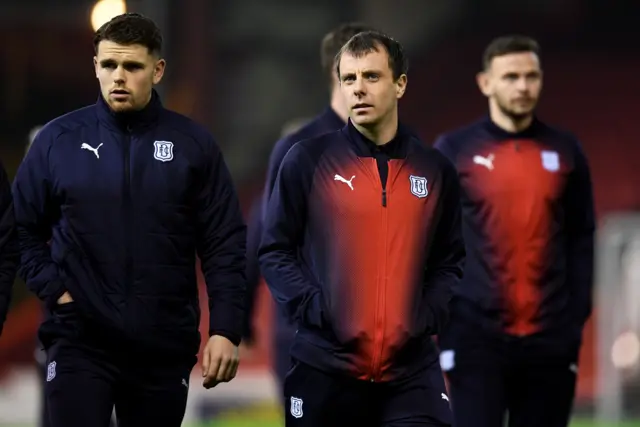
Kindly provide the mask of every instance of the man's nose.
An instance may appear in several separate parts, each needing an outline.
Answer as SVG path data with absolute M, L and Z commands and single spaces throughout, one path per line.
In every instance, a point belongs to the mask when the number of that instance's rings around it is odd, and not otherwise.
M 529 90 L 529 85 L 526 77 L 522 77 L 517 80 L 516 85 L 517 90 L 524 92 Z
M 365 94 L 366 90 L 365 91 L 365 86 L 362 79 L 361 78 L 357 78 L 354 83 L 353 86 L 353 90 L 355 95 L 358 96 L 362 96 Z
M 124 83 L 125 81 L 125 73 L 122 67 L 117 67 L 113 74 L 114 83 Z

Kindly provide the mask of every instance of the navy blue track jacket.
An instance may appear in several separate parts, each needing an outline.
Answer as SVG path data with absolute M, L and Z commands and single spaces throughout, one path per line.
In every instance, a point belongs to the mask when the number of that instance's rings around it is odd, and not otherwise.
M 57 299 L 68 290 L 80 317 L 109 335 L 124 339 L 144 348 L 159 348 L 171 352 L 195 354 L 199 346 L 199 310 L 196 274 L 196 254 L 200 257 L 209 297 L 210 319 L 209 333 L 224 336 L 237 344 L 241 338 L 246 274 L 246 229 L 232 181 L 219 148 L 207 131 L 188 118 L 164 109 L 155 90 L 151 100 L 143 110 L 123 115 L 113 113 L 101 96 L 96 104 L 70 113 L 48 123 L 39 133 L 19 170 L 14 183 L 15 210 L 22 257 L 21 274 L 30 289 L 55 312 Z
M 17 238 L 15 227 L 14 211 L 10 185 L 4 166 L 0 165 L 0 335 L 8 312 L 12 290 L 17 271 L 19 258 Z
M 454 290 L 452 315 L 483 326 L 489 331 L 521 336 L 544 333 L 568 332 L 571 338 L 579 339 L 584 324 L 591 312 L 592 298 L 595 220 L 591 179 L 587 161 L 577 137 L 547 125 L 536 119 L 528 129 L 517 133 L 508 133 L 493 123 L 488 116 L 478 122 L 439 137 L 434 145 L 456 165 L 461 180 L 464 236 L 468 256 L 463 279 Z

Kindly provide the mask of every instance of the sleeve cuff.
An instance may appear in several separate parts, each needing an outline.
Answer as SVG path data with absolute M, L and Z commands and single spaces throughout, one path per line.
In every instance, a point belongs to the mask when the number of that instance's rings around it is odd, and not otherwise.
M 230 303 L 226 301 L 216 301 L 210 298 L 209 301 L 209 336 L 218 335 L 223 336 L 236 345 L 239 345 L 242 339 L 244 327 L 244 314 L 242 304 L 242 300 L 236 305 Z
M 221 336 L 226 338 L 230 341 L 236 346 L 239 346 L 242 340 L 241 336 L 237 334 L 232 333 L 228 331 L 222 330 L 210 329 L 209 334 L 210 337 L 215 336 Z
M 43 300 L 47 308 L 50 309 L 54 308 L 57 304 L 58 299 L 67 291 L 62 281 L 58 280 L 50 285 L 49 286 L 55 285 L 54 291 L 46 297 Z

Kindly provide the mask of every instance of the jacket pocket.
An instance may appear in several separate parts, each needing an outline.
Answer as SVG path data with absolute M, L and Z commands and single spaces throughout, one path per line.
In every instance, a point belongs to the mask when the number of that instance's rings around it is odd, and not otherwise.
M 72 319 L 77 319 L 78 315 L 77 308 L 77 304 L 74 300 L 70 302 L 61 304 L 56 304 L 53 308 L 53 313 L 55 317 L 61 320 Z
M 302 313 L 302 323 L 309 328 L 313 328 L 323 330 L 329 325 L 326 305 L 324 302 L 322 291 L 317 290 L 305 301 Z
M 78 307 L 76 302 L 71 302 L 64 304 L 58 304 L 53 307 L 49 318 L 43 322 L 38 332 L 38 337 L 45 350 L 57 340 L 62 338 L 72 340 L 79 338 L 83 331 L 84 323 L 78 311 Z

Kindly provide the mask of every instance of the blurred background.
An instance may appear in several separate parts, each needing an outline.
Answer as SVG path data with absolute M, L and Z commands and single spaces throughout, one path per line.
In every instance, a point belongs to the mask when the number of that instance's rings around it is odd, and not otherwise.
M 319 43 L 324 34 L 343 21 L 359 20 L 380 28 L 404 44 L 411 59 L 408 91 L 401 103 L 401 116 L 429 145 L 438 134 L 473 120 L 486 112 L 486 103 L 474 84 L 483 48 L 493 37 L 509 33 L 523 33 L 539 39 L 546 82 L 538 115 L 544 120 L 572 131 L 580 137 L 592 168 L 599 225 L 597 245 L 596 308 L 584 334 L 574 426 L 591 425 L 599 419 L 604 427 L 640 425 L 640 380 L 640 144 L 637 125 L 640 106 L 640 1 L 593 0 L 217 0 L 1 0 L 0 9 L 0 159 L 13 177 L 33 130 L 57 116 L 96 101 L 99 93 L 92 65 L 94 28 L 123 11 L 140 12 L 153 18 L 164 31 L 168 71 L 158 89 L 167 107 L 189 116 L 209 128 L 223 149 L 245 208 L 249 207 L 263 187 L 267 156 L 284 128 L 312 117 L 326 105 L 329 95 L 320 66 Z M 237 380 L 207 392 L 201 387 L 198 367 L 195 371 L 184 425 L 249 426 L 281 426 L 275 386 L 270 373 L 271 299 L 265 287 L 260 287 L 256 318 L 257 342 L 244 356 Z M 36 426 L 40 400 L 36 359 L 36 332 L 40 319 L 39 305 L 20 282 L 16 282 L 12 309 L 0 342 L 0 426 Z

